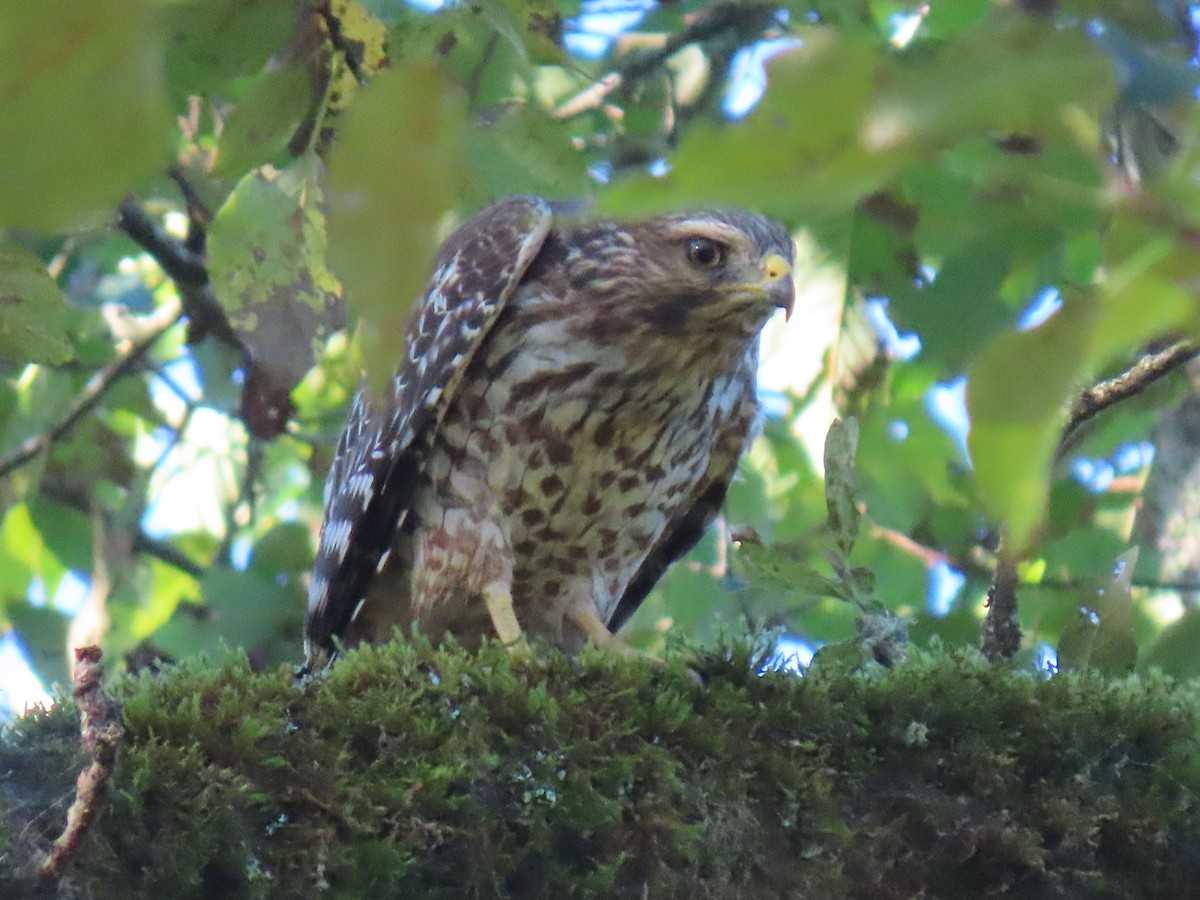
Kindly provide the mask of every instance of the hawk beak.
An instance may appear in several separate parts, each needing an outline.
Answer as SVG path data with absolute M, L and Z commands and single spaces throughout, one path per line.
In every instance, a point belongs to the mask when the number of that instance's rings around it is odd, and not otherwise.
M 792 313 L 795 299 L 795 287 L 791 277 L 792 268 L 788 260 L 778 254 L 770 254 L 762 260 L 763 281 L 762 285 L 771 298 L 775 306 L 785 311 L 785 321 L 789 319 Z

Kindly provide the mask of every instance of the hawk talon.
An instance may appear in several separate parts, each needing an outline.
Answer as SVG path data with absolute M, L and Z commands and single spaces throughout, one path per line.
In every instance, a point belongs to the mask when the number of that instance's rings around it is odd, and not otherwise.
M 511 647 L 523 641 L 524 635 L 515 613 L 510 587 L 506 584 L 490 584 L 483 589 L 482 594 L 498 638 L 503 645 Z
M 580 628 L 591 643 L 600 648 L 617 652 L 626 656 L 647 659 L 661 665 L 661 660 L 651 657 L 632 647 L 625 641 L 609 630 L 607 626 L 598 616 L 593 606 L 586 602 L 576 602 L 566 611 L 566 618 Z

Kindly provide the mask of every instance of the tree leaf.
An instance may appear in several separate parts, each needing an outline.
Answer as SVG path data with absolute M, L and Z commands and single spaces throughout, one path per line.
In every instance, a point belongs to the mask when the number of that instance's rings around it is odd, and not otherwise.
M 464 153 L 468 162 L 491 196 L 532 193 L 555 198 L 577 198 L 589 192 L 585 158 L 571 145 L 571 133 L 567 125 L 539 109 L 516 103 L 493 108 L 478 118 L 466 131 L 464 137 Z
M 317 159 L 305 156 L 283 171 L 266 165 L 245 176 L 216 215 L 209 232 L 210 277 L 215 294 L 227 312 L 231 325 L 246 345 L 256 366 L 268 377 L 271 387 L 286 393 L 298 383 L 311 366 L 330 331 L 344 324 L 340 285 L 325 264 L 326 237 Z
M 15 245 L 0 243 L 0 359 L 20 365 L 29 362 L 61 363 L 72 357 L 72 349 L 66 335 L 67 313 L 66 300 L 39 258 Z
M 426 285 L 443 215 L 452 204 L 464 174 L 460 148 L 465 109 L 464 96 L 429 64 L 402 62 L 376 78 L 360 95 L 347 113 L 333 151 L 328 182 L 330 210 L 330 264 L 344 281 L 351 308 L 364 316 L 370 328 L 366 342 L 399 346 L 409 306 Z M 372 374 L 381 379 L 390 375 L 396 359 L 378 358 L 368 349 L 365 356 Z
M 238 177 L 251 167 L 270 161 L 283 150 L 308 111 L 311 101 L 311 88 L 308 74 L 300 68 L 289 66 L 265 73 L 258 77 L 238 102 L 226 120 L 221 134 L 214 174 L 219 177 Z
M 850 418 L 843 420 L 835 420 L 828 432 L 825 445 L 824 456 L 827 514 L 827 520 L 834 537 L 835 543 L 843 558 L 848 559 L 853 549 L 861 524 L 861 513 L 858 506 L 858 486 L 855 460 L 858 438 L 858 424 L 856 419 Z
M 114 0 L 105 4 L 79 3 L 72 0 L 47 0 L 41 3 L 8 4 L 0 30 L 0 157 L 4 161 L 5 187 L 0 193 L 0 226 L 55 231 L 109 211 L 136 182 L 165 167 L 172 129 L 163 89 L 160 5 L 149 0 Z
M 212 96 L 237 76 L 252 74 L 260 70 L 271 56 L 284 45 L 293 28 L 296 6 L 294 0 L 192 0 L 164 5 L 167 31 L 167 71 L 173 99 L 181 106 L 189 95 Z
M 71 673 L 67 663 L 67 643 L 70 618 L 57 610 L 46 606 L 35 606 L 26 601 L 9 602 L 4 609 L 9 622 L 28 652 L 33 667 L 41 680 L 48 686 L 56 684 L 66 689 L 71 683 Z
M 1086 362 L 1098 312 L 1097 305 L 1076 297 L 1040 328 L 999 336 L 982 353 L 970 370 L 966 398 L 972 422 L 968 442 L 980 491 L 993 516 L 1004 524 L 1015 552 L 1024 547 L 1042 514 L 1049 483 L 1049 467 L 1063 421 L 1063 411 Z
M 1084 597 L 1079 615 L 1074 624 L 1064 628 L 1058 647 L 1058 660 L 1063 668 L 1098 671 L 1110 675 L 1126 674 L 1133 669 L 1138 654 L 1131 594 L 1131 581 L 1139 550 L 1134 546 L 1118 557 L 1108 580 L 1092 597 Z

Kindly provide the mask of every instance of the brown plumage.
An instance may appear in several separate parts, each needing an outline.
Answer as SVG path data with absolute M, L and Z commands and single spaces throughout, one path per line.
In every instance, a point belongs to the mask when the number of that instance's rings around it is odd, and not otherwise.
M 607 644 L 669 566 L 695 544 L 718 510 L 756 419 L 757 332 L 777 308 L 792 308 L 792 241 L 781 225 L 739 210 L 681 213 L 634 223 L 559 221 L 539 198 L 509 198 L 468 220 L 440 249 L 430 290 L 415 313 L 391 393 L 378 402 L 356 397 L 327 482 L 325 520 L 309 596 L 307 652 L 311 664 L 329 658 L 337 642 L 380 641 L 415 622 L 435 638 L 448 631 L 467 643 L 491 633 L 509 642 L 527 632 L 574 652 L 588 639 Z

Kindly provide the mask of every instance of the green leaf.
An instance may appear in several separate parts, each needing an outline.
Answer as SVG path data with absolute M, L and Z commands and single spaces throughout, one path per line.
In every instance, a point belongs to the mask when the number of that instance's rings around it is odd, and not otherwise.
M 56 684 L 66 688 L 71 682 L 71 674 L 67 659 L 67 646 L 70 618 L 57 610 L 42 606 L 34 606 L 26 601 L 8 603 L 5 612 L 10 624 L 28 651 L 32 665 L 41 680 L 48 686 Z
M 460 151 L 466 99 L 430 65 L 405 61 L 378 76 L 357 98 L 346 116 L 333 150 L 328 181 L 330 213 L 330 263 L 343 280 L 351 307 L 366 318 L 372 333 L 380 342 L 399 344 L 410 303 L 425 289 L 443 215 L 452 206 L 464 172 Z M 372 369 L 374 375 L 389 375 L 395 359 L 391 356 Z M 366 353 L 368 364 L 375 364 L 375 354 Z
M 326 237 L 317 159 L 306 156 L 282 171 L 267 165 L 245 176 L 218 212 L 209 231 L 210 276 L 214 292 L 257 365 L 270 376 L 273 385 L 287 392 L 299 382 L 323 347 L 328 333 L 342 324 L 341 286 L 325 264 Z
M 599 207 L 621 213 L 655 210 L 671 205 L 726 204 L 744 205 L 786 219 L 807 216 L 847 214 L 861 197 L 876 190 L 907 161 L 901 153 L 879 154 L 860 140 L 860 128 L 878 76 L 881 55 L 877 44 L 843 39 L 833 30 L 813 28 L 800 31 L 805 44 L 777 58 L 769 67 L 769 89 L 761 104 L 737 128 L 700 122 L 685 132 L 665 178 L 633 177 L 599 195 Z
M 226 120 L 221 134 L 214 174 L 219 177 L 238 177 L 254 166 L 269 162 L 287 146 L 288 142 L 307 113 L 311 102 L 311 91 L 308 73 L 297 67 L 286 67 L 261 74 L 240 99 Z
M 824 575 L 816 570 L 806 558 L 802 548 L 783 543 L 766 546 L 751 542 L 744 542 L 739 545 L 738 559 L 745 563 L 752 579 L 761 579 L 786 591 L 793 591 L 805 597 L 832 597 L 848 601 L 854 598 L 848 585 L 837 579 Z
M 70 358 L 72 349 L 66 335 L 67 311 L 65 299 L 43 264 L 37 257 L 14 245 L 0 243 L 0 359 L 20 365 L 29 362 L 60 363 Z
M 298 522 L 282 522 L 275 526 L 258 540 L 253 549 L 251 568 L 257 571 L 272 575 L 285 572 L 305 572 L 311 568 L 313 560 L 312 538 L 308 527 Z
M 172 96 L 180 109 L 189 95 L 211 96 L 235 77 L 258 72 L 272 55 L 283 46 L 292 30 L 297 8 L 294 0 L 192 0 L 166 4 L 167 48 L 167 70 Z
M 848 559 L 853 549 L 861 524 L 861 514 L 858 504 L 858 486 L 855 459 L 858 440 L 858 424 L 855 418 L 836 420 L 831 426 L 826 438 L 824 456 L 827 514 L 827 520 L 837 547 L 844 559 Z
M 1193 679 L 1200 676 L 1200 610 L 1190 607 L 1181 618 L 1166 628 L 1155 642 L 1145 649 L 1138 661 L 1139 670 L 1157 668 L 1176 679 Z
M 920 336 L 923 350 L 940 360 L 951 371 L 957 370 L 989 339 L 1013 320 L 1012 311 L 998 299 L 999 288 L 1008 272 L 1010 255 L 999 235 L 990 234 L 968 244 L 942 264 L 933 282 L 922 290 L 898 293 L 892 299 L 898 322 L 906 330 L 916 331 Z
M 1048 488 L 1049 468 L 1063 421 L 1063 412 L 1088 359 L 1088 350 L 1099 311 L 1095 304 L 1072 297 L 1057 314 L 1037 329 L 1003 335 L 990 344 L 971 367 L 966 395 L 972 423 L 968 441 L 979 489 L 993 516 L 1005 524 L 1013 549 L 1023 548 L 1041 517 Z
M 66 568 L 87 572 L 91 570 L 93 563 L 93 524 L 87 513 L 39 495 L 33 499 L 29 505 L 32 521 L 45 542 L 45 546 Z
M 152 635 L 153 644 L 168 654 L 180 659 L 198 654 L 218 652 L 222 644 L 265 653 L 269 663 L 298 659 L 303 603 L 295 586 L 283 585 L 258 573 L 216 568 L 205 574 L 199 584 L 205 605 L 181 604 L 170 621 Z
M 894 75 L 876 95 L 867 132 L 879 148 L 896 150 L 926 142 L 940 142 L 967 134 L 1024 135 L 1063 130 L 1064 108 L 1078 107 L 1095 114 L 1109 107 L 1115 92 L 1112 64 L 1079 29 L 1066 29 L 1022 15 L 998 16 L 982 26 L 956 36 L 929 55 L 915 53 L 900 57 Z
M 467 161 L 489 195 L 498 197 L 515 194 L 531 194 L 560 198 L 576 198 L 586 194 L 589 189 L 585 158 L 572 145 L 569 127 L 540 109 L 521 104 L 511 104 L 491 109 L 486 116 L 478 117 L 464 135 L 464 153 Z
M 56 231 L 111 210 L 135 184 L 166 166 L 172 123 L 165 102 L 161 66 L 162 44 L 158 4 L 145 0 L 113 0 L 107 3 L 80 3 L 75 0 L 47 0 L 40 3 L 8 3 L 0 28 L 0 157 L 4 161 L 5 187 L 0 193 L 0 226 Z
M 1138 653 L 1134 627 L 1134 615 L 1131 594 L 1131 582 L 1139 548 L 1133 547 L 1118 557 L 1112 573 L 1106 584 L 1097 591 L 1094 597 L 1083 597 L 1080 615 L 1073 624 L 1064 628 L 1057 650 L 1060 666 L 1079 671 L 1094 670 L 1110 675 L 1126 674 L 1133 669 Z

